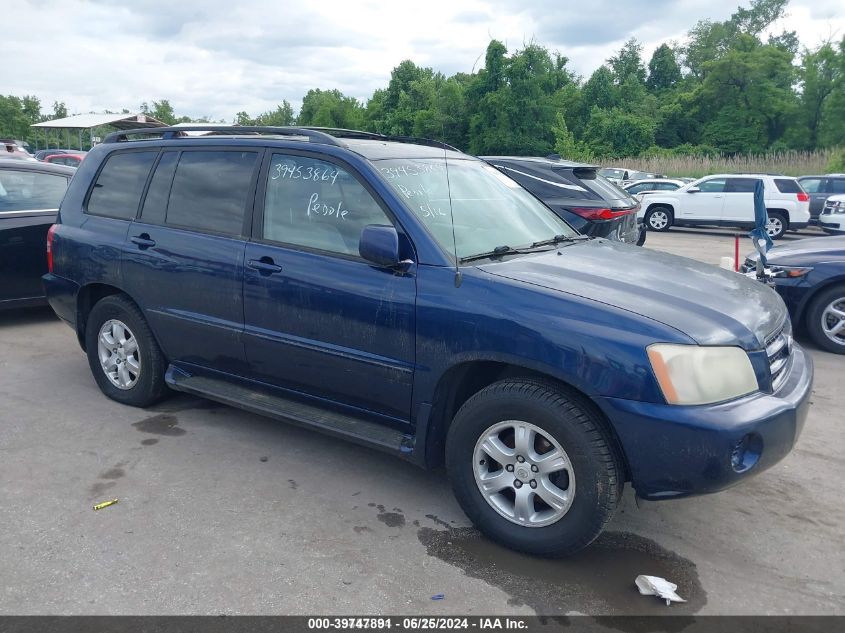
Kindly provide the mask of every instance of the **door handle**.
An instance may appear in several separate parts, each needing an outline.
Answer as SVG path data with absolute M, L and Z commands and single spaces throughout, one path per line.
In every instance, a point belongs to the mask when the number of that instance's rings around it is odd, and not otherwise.
M 155 246 L 156 242 L 150 238 L 150 237 L 147 233 L 143 233 L 140 235 L 131 237 L 130 241 L 139 246 L 140 249 L 144 249 Z
M 265 256 L 258 260 L 248 260 L 247 264 L 249 268 L 256 270 L 263 275 L 268 275 L 282 271 L 282 267 L 275 264 L 272 258 Z

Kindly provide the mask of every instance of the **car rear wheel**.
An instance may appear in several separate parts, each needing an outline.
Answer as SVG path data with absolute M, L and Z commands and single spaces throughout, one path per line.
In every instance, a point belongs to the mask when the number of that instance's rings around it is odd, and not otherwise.
M 779 212 L 768 212 L 768 218 L 766 226 L 766 232 L 772 240 L 778 240 L 783 237 L 787 229 L 788 221 L 785 215 Z
M 661 232 L 669 230 L 673 222 L 673 213 L 668 207 L 654 207 L 648 211 L 645 218 L 645 222 L 649 230 Z
M 624 485 L 621 461 L 602 420 L 586 403 L 556 385 L 527 379 L 515 379 L 495 383 L 475 394 L 461 408 L 454 419 L 447 437 L 447 469 L 457 500 L 476 527 L 490 538 L 510 548 L 537 555 L 556 556 L 569 555 L 585 547 L 596 538 L 613 515 Z
M 827 351 L 840 354 L 845 354 L 845 285 L 838 285 L 823 291 L 812 300 L 807 312 L 807 329 L 814 342 Z
M 162 399 L 168 391 L 164 378 L 166 361 L 139 308 L 126 297 L 119 295 L 112 295 L 101 300 L 92 309 L 88 317 L 86 327 L 86 349 L 90 367 L 96 382 L 105 395 L 124 404 L 141 407 L 149 406 Z

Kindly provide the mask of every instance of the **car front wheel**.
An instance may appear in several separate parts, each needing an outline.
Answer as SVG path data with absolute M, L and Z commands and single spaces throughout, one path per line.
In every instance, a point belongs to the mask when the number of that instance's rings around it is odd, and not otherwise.
M 456 497 L 467 515 L 479 530 L 495 541 L 513 549 L 536 555 L 555 556 L 569 555 L 587 546 L 596 538 L 613 515 L 624 485 L 621 462 L 602 420 L 580 397 L 552 384 L 526 379 L 515 379 L 495 383 L 475 394 L 461 408 L 454 419 L 447 437 L 447 469 Z
M 822 292 L 813 299 L 807 311 L 807 329 L 814 342 L 827 351 L 839 354 L 845 354 L 845 285 L 837 285 Z

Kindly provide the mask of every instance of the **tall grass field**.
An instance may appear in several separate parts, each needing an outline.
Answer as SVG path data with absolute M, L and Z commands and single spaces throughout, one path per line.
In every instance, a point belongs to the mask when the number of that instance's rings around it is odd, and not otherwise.
M 842 151 L 836 148 L 812 151 L 784 151 L 753 155 L 719 156 L 712 157 L 691 155 L 683 156 L 662 156 L 631 158 L 613 161 L 613 164 L 648 172 L 663 174 L 668 177 L 692 177 L 696 178 L 719 173 L 776 173 L 791 176 L 798 176 L 829 173 L 828 167 L 833 157 Z

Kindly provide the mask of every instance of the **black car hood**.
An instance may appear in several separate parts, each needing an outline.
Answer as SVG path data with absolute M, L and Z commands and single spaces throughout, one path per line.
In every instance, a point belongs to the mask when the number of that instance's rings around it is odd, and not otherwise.
M 544 254 L 510 258 L 478 266 L 485 272 L 604 303 L 660 322 L 676 329 L 703 345 L 742 345 L 746 350 L 760 349 L 769 335 L 786 320 L 786 308 L 778 295 L 765 285 L 736 273 L 686 258 L 602 239 L 568 245 Z
M 827 261 L 845 258 L 845 236 L 841 237 L 826 237 L 802 239 L 787 244 L 776 246 L 766 255 L 768 264 L 799 264 L 803 262 L 820 261 Z M 756 260 L 758 256 L 755 252 L 751 259 Z

